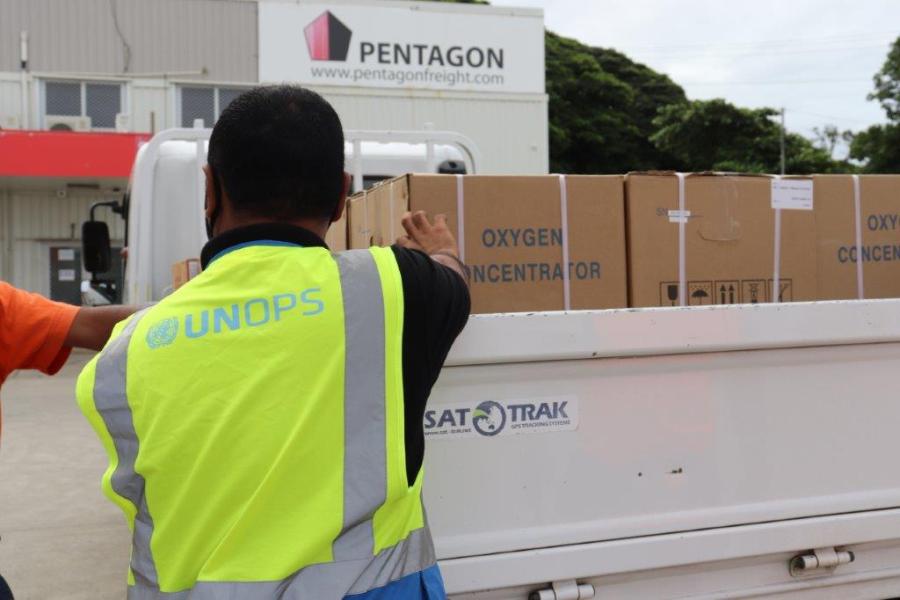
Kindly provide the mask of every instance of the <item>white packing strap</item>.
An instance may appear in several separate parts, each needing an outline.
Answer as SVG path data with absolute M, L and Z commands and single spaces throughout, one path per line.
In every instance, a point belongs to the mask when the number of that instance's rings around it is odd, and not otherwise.
M 395 219 L 395 193 L 394 180 L 391 180 L 390 184 L 389 199 L 389 236 L 386 245 L 390 245 L 394 244 L 397 238 L 396 234 Z
M 678 296 L 679 306 L 683 307 L 687 305 L 686 253 L 686 235 L 685 228 L 687 220 L 690 216 L 686 209 L 685 174 L 677 171 L 676 175 L 678 182 L 678 279 L 679 283 L 678 290 Z
M 775 207 L 774 224 L 774 242 L 773 253 L 774 257 L 773 272 L 773 287 L 771 297 L 771 302 L 776 303 L 780 301 L 780 274 L 781 252 L 782 209 Z M 781 176 L 776 174 L 774 177 L 775 181 L 781 181 Z
M 466 261 L 465 252 L 465 232 L 464 225 L 465 221 L 464 206 L 464 194 L 463 175 L 457 173 L 456 178 L 457 214 L 457 238 L 459 253 L 459 259 L 464 265 Z
M 569 270 L 569 237 L 568 214 L 567 183 L 565 175 L 559 175 L 560 197 L 561 228 L 562 238 L 562 261 L 564 294 L 564 311 L 571 311 L 571 286 Z
M 364 232 L 366 236 L 366 240 L 365 242 L 366 246 L 372 246 L 372 241 L 371 230 L 369 220 L 369 212 L 368 189 L 363 189 L 363 200 L 364 228 Z
M 854 196 L 855 226 L 855 234 L 856 256 L 857 293 L 858 299 L 865 299 L 864 286 L 864 269 L 862 251 L 861 203 L 860 179 L 859 175 L 852 175 Z

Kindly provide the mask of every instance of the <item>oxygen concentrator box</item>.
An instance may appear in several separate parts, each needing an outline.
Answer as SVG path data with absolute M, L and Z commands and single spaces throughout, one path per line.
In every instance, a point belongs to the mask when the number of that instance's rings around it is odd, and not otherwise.
M 632 307 L 729 304 L 754 304 L 775 301 L 800 301 L 817 299 L 816 229 L 817 203 L 810 178 L 775 178 L 770 176 L 711 173 L 684 173 L 682 188 L 677 174 L 670 172 L 631 173 L 625 178 L 629 253 L 629 302 Z M 776 254 L 779 265 L 777 273 L 775 268 Z
M 818 299 L 828 300 L 868 298 L 900 298 L 900 175 L 861 175 L 857 178 L 858 186 L 851 175 L 817 175 L 813 177 L 816 201 L 819 286 Z M 857 226 L 860 236 L 857 248 Z
M 446 214 L 449 227 L 460 243 L 461 257 L 469 268 L 473 313 L 486 313 L 615 308 L 626 307 L 626 278 L 623 185 L 622 176 L 534 176 L 422 175 L 414 174 L 391 179 L 351 198 L 349 213 L 349 236 L 352 249 L 391 244 L 404 233 L 400 220 L 405 212 L 423 210 L 430 216 Z

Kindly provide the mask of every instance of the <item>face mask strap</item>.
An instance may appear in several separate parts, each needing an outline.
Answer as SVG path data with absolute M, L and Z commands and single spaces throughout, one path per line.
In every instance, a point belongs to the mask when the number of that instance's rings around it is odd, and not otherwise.
M 206 229 L 208 239 L 212 239 L 214 226 L 222 207 L 222 199 L 221 188 L 218 176 L 212 166 L 209 165 L 210 174 L 213 182 L 213 196 L 216 202 L 216 206 L 212 214 L 205 219 Z

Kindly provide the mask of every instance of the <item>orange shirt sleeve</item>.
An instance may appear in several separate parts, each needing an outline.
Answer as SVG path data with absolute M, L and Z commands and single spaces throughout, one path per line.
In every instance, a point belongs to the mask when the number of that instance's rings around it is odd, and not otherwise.
M 49 300 L 39 295 L 20 290 L 0 281 L 0 383 L 15 369 L 36 369 L 48 374 L 53 374 L 61 368 L 67 359 L 71 350 L 63 344 L 80 307 Z

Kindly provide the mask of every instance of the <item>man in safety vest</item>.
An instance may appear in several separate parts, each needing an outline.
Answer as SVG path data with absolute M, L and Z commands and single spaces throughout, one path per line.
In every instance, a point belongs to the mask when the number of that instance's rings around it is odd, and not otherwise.
M 423 214 L 407 215 L 402 222 L 408 234 L 396 246 L 331 254 L 323 241 L 328 227 L 342 215 L 351 178 L 344 172 L 344 139 L 338 115 L 322 97 L 301 87 L 281 86 L 251 89 L 228 105 L 213 129 L 208 151 L 206 212 L 211 239 L 200 254 L 204 272 L 153 307 L 120 324 L 103 352 L 85 368 L 78 381 L 78 401 L 111 456 L 103 481 L 104 492 L 125 512 L 134 533 L 127 594 L 130 599 L 438 599 L 445 595 L 421 501 L 424 406 L 452 343 L 470 313 L 468 288 L 454 239 L 440 216 L 432 224 Z

